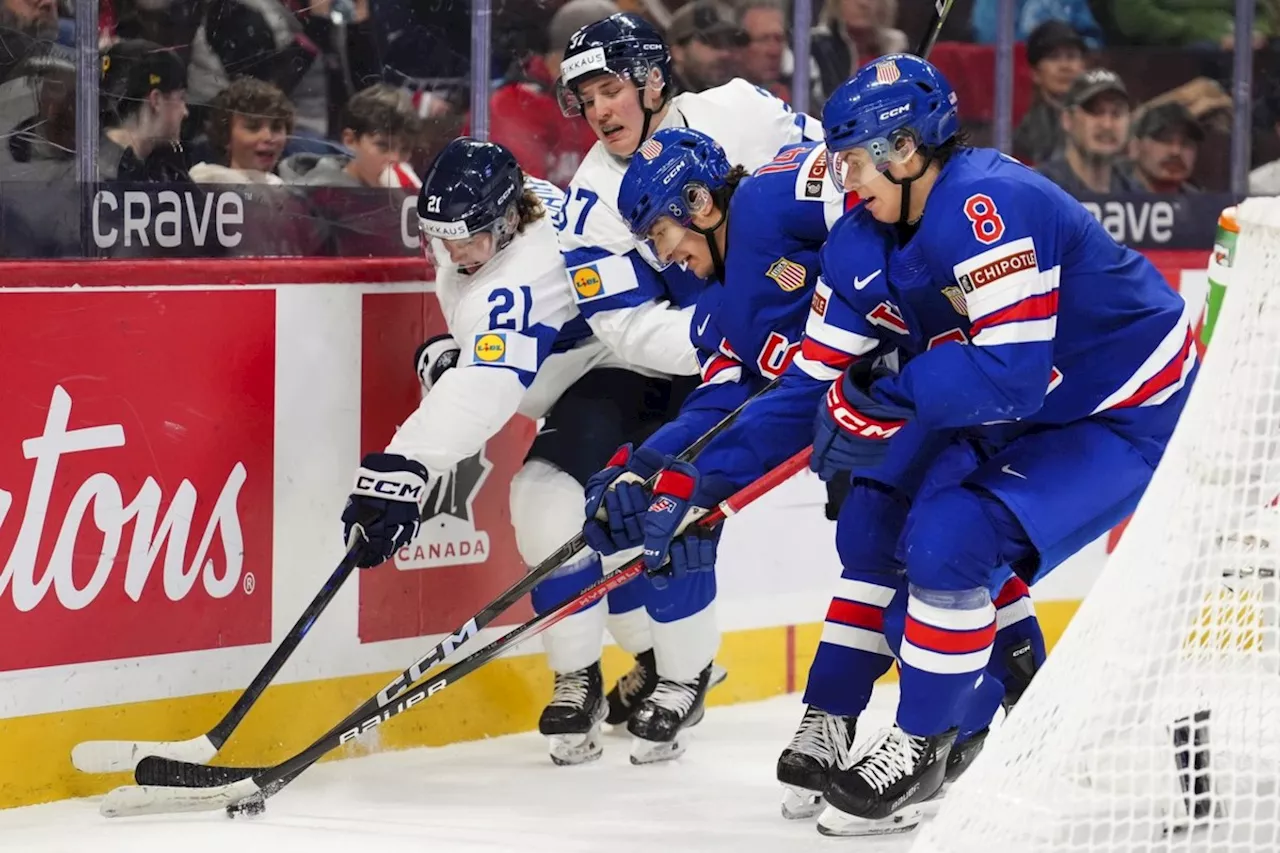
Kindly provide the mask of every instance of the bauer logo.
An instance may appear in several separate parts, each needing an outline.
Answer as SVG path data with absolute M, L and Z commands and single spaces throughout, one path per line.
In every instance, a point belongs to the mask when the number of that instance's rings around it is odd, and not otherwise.
M 585 266 L 574 271 L 572 279 L 575 291 L 581 299 L 590 299 L 602 294 L 602 281 L 598 271 L 595 266 Z
M 396 553 L 395 564 L 399 570 L 412 570 L 451 565 L 483 563 L 490 553 L 489 533 L 476 529 L 474 503 L 493 467 L 482 451 L 460 462 L 448 476 L 436 480 L 427 495 L 423 510 L 423 521 L 416 538 Z
M 0 359 L 25 366 L 6 375 L 6 415 L 0 422 L 0 622 L 13 642 L 0 643 L 0 671 L 264 643 L 270 640 L 275 348 L 274 292 L 189 292 L 17 293 L 6 295 L 6 310 L 24 319 L 0 339 Z

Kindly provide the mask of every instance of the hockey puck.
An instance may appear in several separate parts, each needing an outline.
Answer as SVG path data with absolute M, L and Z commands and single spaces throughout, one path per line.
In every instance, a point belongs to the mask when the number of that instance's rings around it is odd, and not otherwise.
M 227 806 L 226 811 L 228 817 L 233 818 L 244 816 L 252 817 L 260 815 L 265 812 L 265 800 L 258 795 L 247 800 Z

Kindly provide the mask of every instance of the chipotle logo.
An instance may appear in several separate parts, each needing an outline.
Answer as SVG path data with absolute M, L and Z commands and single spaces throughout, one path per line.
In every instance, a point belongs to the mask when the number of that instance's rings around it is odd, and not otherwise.
M 11 411 L 0 423 L 0 671 L 258 643 L 270 640 L 273 404 L 274 392 L 274 295 L 271 291 L 223 292 L 0 293 L 0 311 L 23 320 L 0 345 L 0 360 L 25 367 L 6 376 Z

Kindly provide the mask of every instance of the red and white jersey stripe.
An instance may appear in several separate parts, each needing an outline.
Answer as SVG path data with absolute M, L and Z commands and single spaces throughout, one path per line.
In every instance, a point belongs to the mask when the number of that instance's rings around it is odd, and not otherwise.
M 829 606 L 820 641 L 889 657 L 893 657 L 893 653 L 883 634 L 883 611 L 894 598 L 895 588 L 842 577 L 839 587 Z
M 1053 340 L 1056 333 L 1060 268 L 1056 266 L 1043 270 L 1038 269 L 1034 241 L 1029 237 L 1012 241 L 981 253 L 955 266 L 954 272 L 965 293 L 965 300 L 971 322 L 970 339 L 976 346 L 992 346 L 1004 344 Z
M 984 607 L 964 610 L 940 608 L 912 596 L 908 600 L 907 615 L 900 656 L 903 664 L 928 672 L 944 675 L 961 674 L 983 670 L 989 660 L 996 631 L 994 607 L 989 601 Z
M 1197 358 L 1191 309 L 1188 305 L 1179 320 L 1148 357 L 1121 386 L 1098 405 L 1093 414 L 1112 409 L 1159 405 L 1179 391 L 1184 385 L 1195 364 Z

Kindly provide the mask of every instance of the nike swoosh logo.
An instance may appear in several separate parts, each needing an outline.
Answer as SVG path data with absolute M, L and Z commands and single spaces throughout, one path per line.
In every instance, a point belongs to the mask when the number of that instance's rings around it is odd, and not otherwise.
M 710 316 L 709 314 L 704 317 L 704 319 L 697 329 L 697 332 L 699 336 L 705 333 L 706 328 L 709 322 Z
M 883 270 L 878 270 L 865 278 L 861 278 L 855 277 L 854 284 L 855 290 L 861 290 L 881 274 Z
M 1010 465 L 1006 464 L 1001 469 L 1002 472 L 1021 479 L 1025 480 L 1029 479 L 1026 476 L 1012 469 Z

